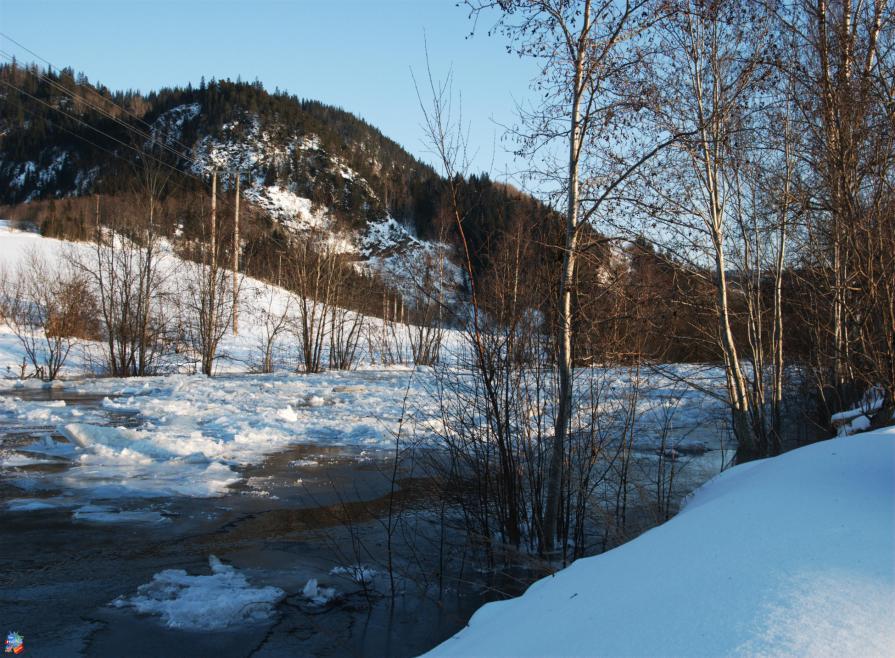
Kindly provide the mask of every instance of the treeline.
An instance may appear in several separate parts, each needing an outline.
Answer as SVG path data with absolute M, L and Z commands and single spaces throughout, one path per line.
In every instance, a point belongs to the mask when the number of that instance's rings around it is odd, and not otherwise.
M 724 402 L 738 461 L 769 456 L 832 433 L 832 414 L 859 407 L 863 426 L 892 425 L 895 413 L 895 51 L 891 48 L 895 17 L 887 1 L 646 0 L 635 4 L 613 0 L 466 0 L 473 16 L 506 41 L 508 50 L 537 63 L 531 106 L 524 107 L 512 132 L 531 179 L 556 194 L 557 219 L 532 225 L 523 214 L 489 239 L 495 244 L 486 277 L 480 278 L 466 322 L 468 375 L 444 374 L 444 443 L 452 457 L 446 492 L 456 492 L 472 534 L 489 550 L 502 543 L 552 556 L 579 552 L 595 487 L 610 474 L 620 477 L 614 517 L 624 526 L 632 423 L 639 417 L 637 391 L 627 400 L 622 432 L 606 434 L 600 409 L 606 393 L 593 383 L 603 369 L 581 366 L 628 363 L 634 379 L 650 368 L 705 393 L 704 381 L 671 373 L 655 361 L 704 358 L 717 365 L 724 378 L 716 396 Z M 452 221 L 467 247 L 479 235 L 457 174 L 463 169 L 464 129 L 450 121 L 450 81 L 429 85 L 430 103 L 422 108 L 426 133 L 452 188 Z M 470 273 L 482 259 L 474 248 L 461 252 Z
M 703 329 L 711 324 L 710 288 L 702 283 L 703 273 L 689 272 L 643 239 L 616 248 L 595 230 L 588 231 L 589 249 L 579 271 L 575 294 L 576 318 L 576 362 L 583 364 L 625 361 L 636 355 L 657 360 L 680 361 L 710 361 L 718 358 L 717 348 Z M 505 297 L 499 290 L 510 258 L 524 262 L 515 302 L 542 315 L 545 329 L 556 321 L 556 289 L 547 283 L 557 275 L 562 261 L 562 218 L 532 197 L 481 174 L 456 180 L 473 261 L 474 282 L 482 291 L 482 307 L 497 318 L 506 314 Z M 275 284 L 290 287 L 282 267 L 292 259 L 297 237 L 261 210 L 243 202 L 241 224 L 241 262 L 244 273 Z M 96 196 L 57 198 L 0 208 L 4 217 L 33 223 L 47 237 L 78 241 L 93 241 L 97 222 Z M 190 241 L 200 244 L 208 238 L 209 196 L 206 190 L 173 187 L 160 197 L 156 217 L 158 235 L 172 242 Z M 411 321 L 413 304 L 380 275 L 362 274 L 342 255 L 353 288 L 366 292 L 343 299 L 347 307 L 381 319 L 397 298 Z M 100 225 L 114 227 L 114 218 L 128 215 L 130 226 L 145 224 L 147 217 L 139 210 L 145 204 L 139 193 L 131 192 L 101 196 Z M 437 237 L 457 248 L 457 233 L 444 209 L 436 219 Z M 218 201 L 225 231 L 231 231 L 232 194 L 222 194 Z M 430 200 L 448 205 L 446 186 L 433 183 Z M 455 324 L 457 309 L 440 315 L 445 324 Z M 461 294 L 469 296 L 468 281 Z M 425 287 L 420 274 L 418 284 Z

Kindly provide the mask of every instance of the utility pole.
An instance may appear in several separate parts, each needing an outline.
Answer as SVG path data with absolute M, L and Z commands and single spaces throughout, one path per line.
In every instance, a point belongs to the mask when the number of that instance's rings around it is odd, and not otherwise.
M 232 286 L 233 302 L 232 325 L 233 334 L 238 336 L 238 271 L 240 246 L 239 227 L 240 184 L 240 173 L 238 170 L 236 174 L 235 191 L 235 204 L 234 231 L 232 255 L 233 285 Z
M 210 253 L 209 266 L 214 269 L 216 250 L 216 188 L 217 172 L 214 168 L 212 176 L 211 209 L 210 224 Z
M 210 335 L 214 331 L 211 327 L 216 323 L 218 302 L 216 286 L 217 274 L 217 237 L 216 214 L 216 192 L 217 170 L 214 168 L 212 182 L 211 215 L 210 240 L 210 250 L 211 250 L 208 274 L 208 301 L 206 329 L 204 330 Z

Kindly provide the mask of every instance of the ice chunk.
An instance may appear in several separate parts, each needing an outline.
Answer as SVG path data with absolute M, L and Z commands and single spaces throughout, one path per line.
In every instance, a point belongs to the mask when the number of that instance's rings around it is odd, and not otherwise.
M 52 463 L 60 463 L 55 460 L 47 459 L 31 455 L 20 453 L 10 453 L 8 454 L 0 454 L 0 468 L 8 468 Z
M 295 422 L 298 420 L 298 416 L 296 412 L 295 412 L 289 404 L 285 408 L 281 409 L 276 413 L 278 418 L 288 422 Z
M 97 523 L 143 523 L 154 524 L 167 522 L 169 519 L 158 512 L 153 510 L 136 510 L 126 511 L 108 506 L 88 504 L 76 509 L 71 516 L 76 520 Z
M 320 606 L 325 605 L 337 597 L 337 591 L 333 588 L 319 587 L 317 579 L 309 579 L 302 591 L 303 596 L 309 600 L 312 604 Z
M 378 572 L 376 570 L 364 565 L 357 564 L 346 566 L 336 566 L 330 572 L 331 575 L 348 577 L 357 584 L 367 585 L 371 584 Z
M 213 630 L 248 624 L 257 624 L 269 621 L 274 614 L 275 605 L 286 596 L 282 589 L 272 586 L 252 587 L 244 575 L 231 566 L 222 563 L 212 554 L 209 559 L 212 574 L 193 576 L 181 569 L 169 569 L 156 574 L 150 582 L 139 587 L 137 593 L 131 597 L 118 597 L 111 604 L 119 608 L 130 607 L 141 613 L 158 615 L 166 626 L 173 628 L 204 630 Z
M 39 499 L 14 499 L 7 502 L 7 509 L 14 512 L 27 511 L 33 511 L 51 509 L 55 509 L 59 506 Z

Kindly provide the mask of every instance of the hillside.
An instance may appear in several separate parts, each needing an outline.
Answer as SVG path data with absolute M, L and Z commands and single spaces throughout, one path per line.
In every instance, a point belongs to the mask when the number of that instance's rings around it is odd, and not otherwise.
M 0 66 L 0 135 L 0 206 L 7 206 L 6 216 L 22 216 L 22 204 L 29 204 L 25 218 L 47 224 L 49 214 L 58 226 L 47 232 L 63 237 L 79 237 L 76 226 L 92 220 L 92 209 L 67 206 L 70 217 L 56 218 L 58 207 L 46 212 L 40 204 L 98 194 L 113 196 L 132 192 L 140 175 L 140 158 L 162 162 L 181 172 L 168 184 L 168 197 L 206 196 L 212 170 L 219 170 L 221 193 L 232 194 L 235 172 L 240 172 L 244 202 L 260 219 L 261 231 L 274 239 L 315 234 L 351 258 L 365 260 L 376 268 L 399 274 L 404 265 L 393 261 L 396 254 L 410 255 L 436 251 L 450 253 L 453 233 L 444 182 L 436 172 L 372 126 L 347 111 L 278 91 L 270 93 L 259 83 L 223 80 L 147 93 L 111 91 L 66 68 L 58 74 L 14 65 Z M 472 247 L 478 264 L 487 260 L 487 233 L 525 215 L 529 223 L 541 224 L 550 211 L 539 202 L 484 177 L 460 181 L 471 215 Z M 169 232 L 190 222 L 176 216 L 169 219 Z
M 275 281 L 281 257 L 298 242 L 312 236 L 337 251 L 361 273 L 377 275 L 377 286 L 394 289 L 413 304 L 436 263 L 443 300 L 467 300 L 470 289 L 462 259 L 453 203 L 445 180 L 371 125 L 344 110 L 277 91 L 270 93 L 259 83 L 223 80 L 141 94 L 135 91 L 113 92 L 68 69 L 55 73 L 5 64 L 0 72 L 0 210 L 5 218 L 34 222 L 46 236 L 83 241 L 92 238 L 96 207 L 93 195 L 102 195 L 101 224 L 129 214 L 137 222 L 146 222 L 141 193 L 146 162 L 169 175 L 157 214 L 162 234 L 171 241 L 206 242 L 211 171 L 219 170 L 219 207 L 229 236 L 235 172 L 240 172 L 242 189 L 241 250 L 247 274 Z M 584 359 L 621 335 L 623 344 L 608 348 L 626 353 L 643 349 L 658 357 L 685 360 L 715 358 L 711 347 L 667 346 L 667 337 L 692 334 L 687 318 L 674 312 L 674 306 L 699 294 L 698 280 L 644 242 L 617 249 L 594 230 L 582 230 L 579 239 L 588 256 L 580 263 L 576 293 L 581 335 L 589 334 L 578 348 Z M 555 310 L 555 288 L 562 257 L 562 217 L 534 197 L 480 174 L 454 180 L 457 200 L 481 304 L 500 317 L 507 312 L 502 281 L 519 280 L 522 294 L 517 303 L 540 311 L 549 323 Z M 642 310 L 658 305 L 666 310 L 645 317 Z M 588 295 L 585 291 L 603 287 L 608 294 Z M 633 300 L 631 309 L 620 308 L 625 297 Z M 526 266 L 512 276 L 509 268 Z

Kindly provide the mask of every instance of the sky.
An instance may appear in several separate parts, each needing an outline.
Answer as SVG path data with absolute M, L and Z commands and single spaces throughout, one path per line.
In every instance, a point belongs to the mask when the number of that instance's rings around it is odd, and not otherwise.
M 504 128 L 515 121 L 517 103 L 529 98 L 529 83 L 537 71 L 534 62 L 507 53 L 504 36 L 487 36 L 497 14 L 481 17 L 474 36 L 468 9 L 448 0 L 0 0 L 0 30 L 57 67 L 70 67 L 113 89 L 138 89 L 142 91 L 199 82 L 201 77 L 260 80 L 269 91 L 275 88 L 340 107 L 357 114 L 423 160 L 434 163 L 434 157 L 423 142 L 422 117 L 410 70 L 422 81 L 426 70 L 426 45 L 433 74 L 440 79 L 453 70 L 454 89 L 462 95 L 463 117 L 469 132 L 472 172 L 488 171 L 497 179 L 522 167 L 514 161 Z M 1 36 L 0 48 L 25 63 L 36 58 Z

